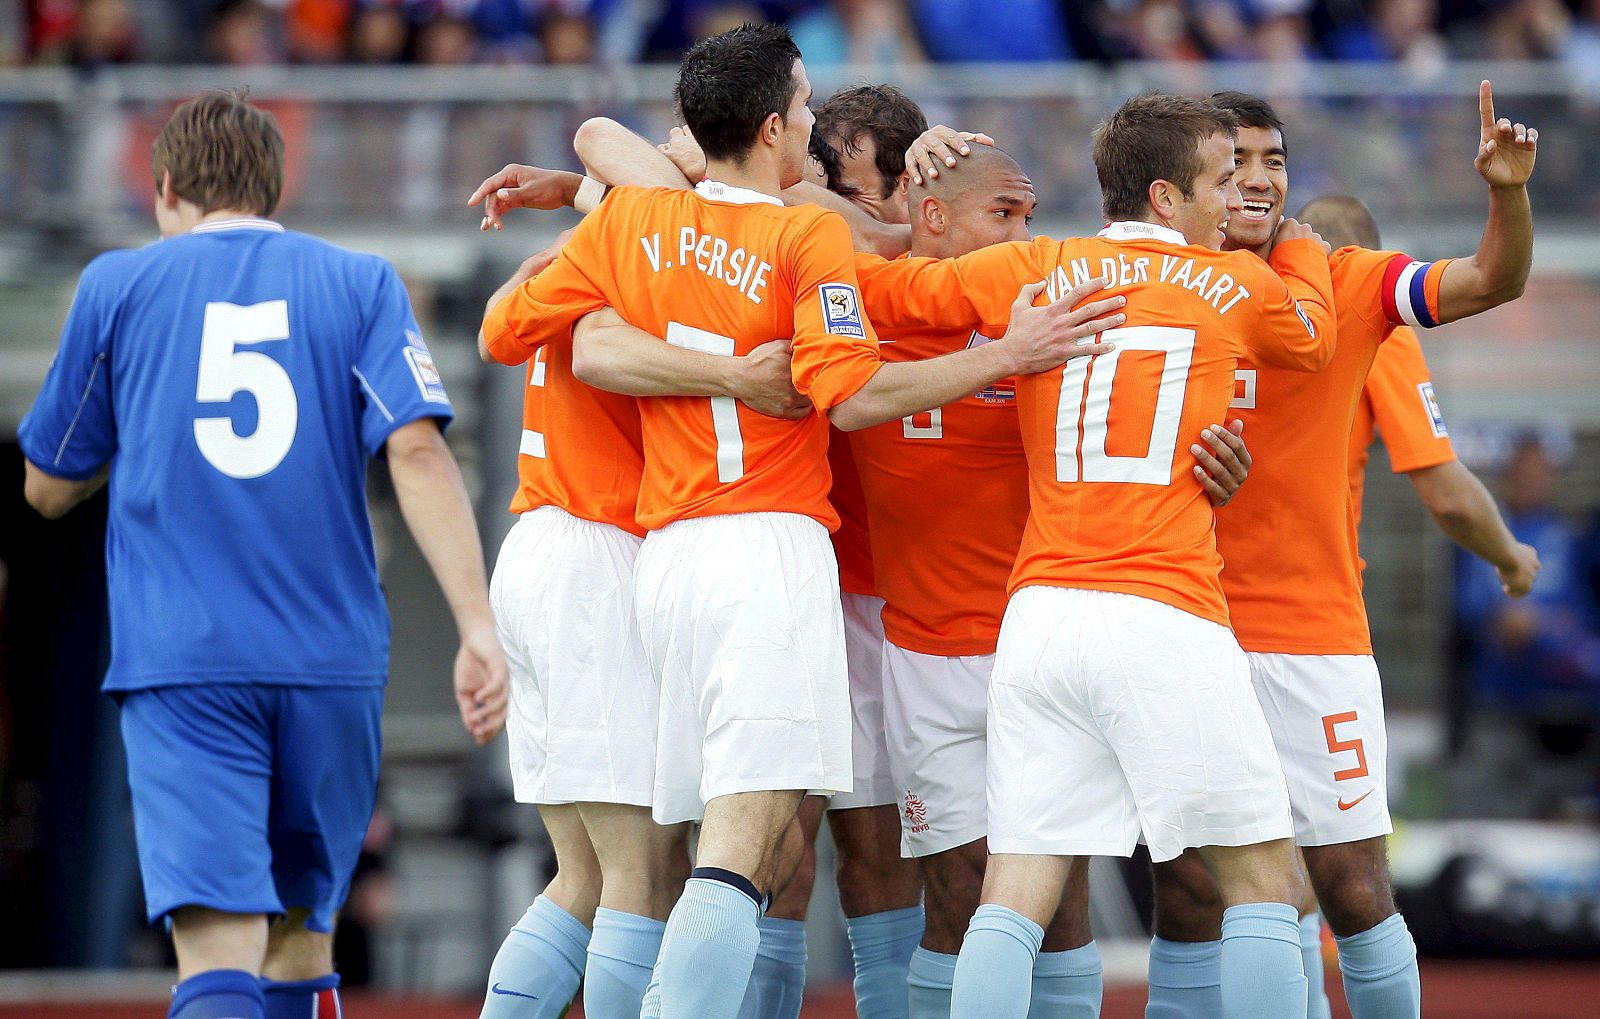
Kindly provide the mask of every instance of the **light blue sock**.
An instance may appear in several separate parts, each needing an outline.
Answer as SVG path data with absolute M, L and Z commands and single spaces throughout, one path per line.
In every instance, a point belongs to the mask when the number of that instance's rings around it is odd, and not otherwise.
M 910 1019 L 948 1019 L 951 1009 L 951 996 L 958 956 L 933 952 L 919 946 L 912 954 L 908 973 L 909 1013 Z
M 558 1019 L 571 1003 L 583 972 L 591 932 L 582 922 L 543 895 L 537 897 L 503 942 L 491 966 L 485 1000 L 479 1019 Z
M 1347 1002 L 1353 1019 L 1414 1019 L 1420 1015 L 1421 991 L 1415 944 L 1403 917 L 1397 913 L 1367 931 L 1345 938 L 1336 938 Z
M 1266 902 L 1236 905 L 1224 910 L 1221 941 L 1222 1015 L 1225 1019 L 1301 1019 L 1307 1012 L 1307 986 L 1300 950 L 1298 909 L 1286 903 Z
M 583 987 L 584 1015 L 590 1019 L 636 1019 L 658 955 L 666 925 L 664 921 L 601 907 L 596 912 L 593 934 L 589 942 Z
M 254 974 L 240 970 L 210 970 L 196 974 L 175 986 L 168 1012 L 169 1019 L 264 1019 L 263 994 L 259 978 Z
M 734 1019 L 739 1013 L 761 939 L 758 924 L 760 906 L 746 891 L 717 878 L 691 877 L 669 918 L 652 983 L 659 985 L 647 991 L 640 1015 L 646 1019 Z
M 1221 974 L 1221 941 L 1177 942 L 1156 937 L 1152 939 L 1148 973 L 1149 988 L 1145 1019 L 1215 1019 L 1222 1015 Z
M 1027 1019 L 1031 992 L 1031 973 L 1044 935 L 1041 926 L 1009 908 L 986 903 L 978 908 L 968 928 L 958 960 L 952 994 L 951 1019 Z
M 313 980 L 282 982 L 261 978 L 260 983 L 263 991 L 265 1019 L 338 1019 L 341 1014 L 337 991 L 340 981 L 337 974 L 329 974 Z
M 1300 918 L 1300 938 L 1303 966 L 1308 983 L 1308 1000 L 1307 1019 L 1331 1019 L 1331 1005 L 1327 995 L 1321 940 L 1322 928 L 1322 918 L 1320 913 L 1311 913 Z
M 739 1014 L 740 1019 L 798 1019 L 802 1005 L 806 974 L 807 954 L 804 921 L 763 916 L 758 923 L 760 938 L 751 976 Z
M 1102 964 L 1097 944 L 1092 941 L 1086 945 L 1076 949 L 1058 952 L 1041 952 L 1035 960 L 1032 973 L 1031 1003 L 1028 1014 L 1029 1019 L 1099 1019 L 1103 993 Z
M 845 920 L 854 966 L 854 991 L 858 1019 L 904 1019 L 909 1015 L 908 975 L 911 959 L 924 932 L 925 921 L 923 908 L 919 906 L 864 915 Z

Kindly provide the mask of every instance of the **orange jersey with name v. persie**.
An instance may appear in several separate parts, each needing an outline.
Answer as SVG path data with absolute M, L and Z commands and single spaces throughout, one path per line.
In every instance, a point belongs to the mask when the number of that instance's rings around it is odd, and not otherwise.
M 1348 459 L 1351 432 L 1364 383 L 1382 342 L 1403 320 L 1394 290 L 1399 285 L 1427 321 L 1438 321 L 1438 283 L 1447 262 L 1420 263 L 1398 252 L 1345 247 L 1330 256 L 1338 334 L 1335 358 L 1323 372 L 1310 377 L 1246 359 L 1240 366 L 1232 413 L 1245 421 L 1244 435 L 1254 460 L 1249 479 L 1229 505 L 1217 513 L 1217 542 L 1224 561 L 1223 584 L 1239 641 L 1247 651 L 1315 655 L 1371 654 L 1367 617 L 1360 587 L 1355 516 L 1350 496 Z
M 577 317 L 604 306 L 613 307 L 626 322 L 671 344 L 716 355 L 741 356 L 774 339 L 793 340 L 793 383 L 820 411 L 798 422 L 765 417 L 727 397 L 648 397 L 638 400 L 645 457 L 638 511 L 639 524 L 653 530 L 678 519 L 742 512 L 788 512 L 811 516 L 832 530 L 838 519 L 829 504 L 826 411 L 856 393 L 881 366 L 875 335 L 860 306 L 848 227 L 838 215 L 812 206 L 788 208 L 766 195 L 705 180 L 694 190 L 617 188 L 580 226 L 555 262 L 493 311 L 485 325 L 485 339 L 498 360 L 513 361 L 547 342 L 563 340 Z
M 934 410 L 850 433 L 866 500 L 878 593 L 885 601 L 883 616 L 886 639 L 903 649 L 934 656 L 986 655 L 995 651 L 1009 581 L 1028 516 L 1027 468 L 1021 444 L 1014 380 L 1005 380 Z M 878 324 L 882 355 L 889 361 L 919 361 L 950 353 L 988 339 L 969 330 L 943 330 L 923 327 L 887 328 Z
M 1235 365 L 1243 357 L 1311 372 L 1332 358 L 1334 333 L 1328 264 L 1320 246 L 1308 239 L 1279 245 L 1271 267 L 1254 255 L 1188 245 L 1177 231 L 1145 223 L 1114 223 L 1096 237 L 1007 243 L 948 260 L 912 259 L 882 263 L 862 272 L 868 315 L 896 328 L 934 326 L 1002 335 L 1021 286 L 1043 280 L 1048 286 L 1042 302 L 1098 275 L 1112 280 L 1101 296 L 1126 295 L 1127 324 L 1104 335 L 1118 350 L 1016 380 L 1020 431 L 1029 469 L 1030 513 L 1010 588 L 1043 585 L 1120 592 L 1155 599 L 1227 626 L 1210 502 L 1192 477 L 1191 437 L 1222 417 L 1232 396 Z

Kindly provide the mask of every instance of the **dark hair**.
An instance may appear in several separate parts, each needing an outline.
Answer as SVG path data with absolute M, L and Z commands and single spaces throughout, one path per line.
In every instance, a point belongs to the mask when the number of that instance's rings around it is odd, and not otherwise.
M 1264 128 L 1278 131 L 1281 138 L 1284 133 L 1284 126 L 1271 105 L 1266 100 L 1251 94 L 1230 90 L 1213 93 L 1208 99 L 1212 104 L 1232 114 L 1240 127 Z
M 1102 193 L 1104 216 L 1111 221 L 1139 219 L 1146 213 L 1150 185 L 1157 180 L 1167 180 L 1178 186 L 1186 198 L 1192 195 L 1195 178 L 1204 170 L 1199 151 L 1201 144 L 1214 134 L 1235 135 L 1237 124 L 1232 114 L 1202 99 L 1156 93 L 1131 98 L 1094 130 L 1093 157 Z
M 838 152 L 820 132 L 814 129 L 809 139 L 808 154 L 820 164 L 826 178 L 826 186 L 828 190 L 847 198 L 856 198 L 858 189 L 843 181 L 841 160 Z
M 773 113 L 785 119 L 797 87 L 793 68 L 801 53 L 785 28 L 770 24 L 746 24 L 695 44 L 683 58 L 674 94 L 683 119 L 708 158 L 742 160 L 754 144 L 761 125 Z
M 852 155 L 858 154 L 861 137 L 871 137 L 876 145 L 875 164 L 881 179 L 881 197 L 886 198 L 893 193 L 905 168 L 904 153 L 929 126 L 919 106 L 899 88 L 888 84 L 868 84 L 841 90 L 828 99 L 818 110 L 814 134 L 820 134 Z
M 284 175 L 284 141 L 276 119 L 270 113 L 246 102 L 242 93 L 211 90 L 177 108 L 158 135 L 152 148 L 151 167 L 156 186 L 160 188 L 164 170 L 170 173 L 172 190 L 181 198 L 198 206 L 204 214 L 218 210 L 234 210 L 268 216 L 276 209 L 282 191 Z

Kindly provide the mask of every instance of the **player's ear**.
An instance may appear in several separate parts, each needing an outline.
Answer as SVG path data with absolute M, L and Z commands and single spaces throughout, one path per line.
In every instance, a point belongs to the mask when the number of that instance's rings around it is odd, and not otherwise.
M 171 170 L 163 168 L 161 179 L 157 186 L 157 197 L 167 209 L 176 209 L 179 199 L 172 186 Z
M 1171 182 L 1163 179 L 1157 179 L 1150 184 L 1147 193 L 1150 206 L 1160 218 L 1164 220 L 1171 219 L 1177 208 L 1179 196 L 1179 191 Z
M 776 146 L 785 126 L 783 118 L 778 112 L 772 112 L 764 119 L 758 132 L 758 140 L 772 146 Z
M 917 214 L 929 232 L 935 235 L 943 235 L 948 229 L 948 220 L 941 202 L 936 198 L 930 195 L 924 195 L 921 199 L 917 210 Z

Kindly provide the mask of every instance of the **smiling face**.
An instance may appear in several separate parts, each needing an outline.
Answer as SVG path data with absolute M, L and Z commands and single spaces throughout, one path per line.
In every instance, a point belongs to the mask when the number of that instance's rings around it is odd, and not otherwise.
M 1232 249 L 1257 250 L 1269 245 L 1284 214 L 1288 191 L 1287 159 L 1281 132 L 1275 128 L 1240 126 L 1234 145 L 1235 182 L 1241 195 L 1241 210 L 1228 219 L 1226 247 Z
M 1216 250 L 1221 248 L 1226 238 L 1225 229 L 1232 215 L 1242 210 L 1240 191 L 1234 180 L 1233 138 L 1228 134 L 1219 132 L 1208 136 L 1200 145 L 1199 152 L 1201 169 L 1192 182 L 1189 195 L 1183 195 L 1176 186 L 1166 182 L 1156 182 L 1169 186 L 1170 211 L 1166 225 L 1181 232 L 1188 243 L 1204 246 Z

